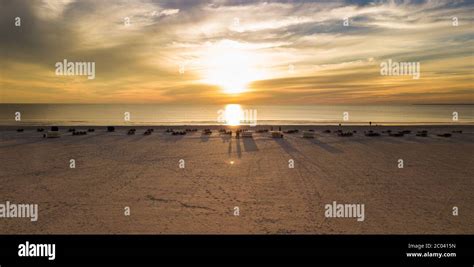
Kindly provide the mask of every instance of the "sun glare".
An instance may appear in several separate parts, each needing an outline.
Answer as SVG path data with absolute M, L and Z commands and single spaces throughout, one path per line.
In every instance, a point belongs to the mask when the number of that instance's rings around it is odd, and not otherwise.
M 262 78 L 263 74 L 262 70 L 257 67 L 258 58 L 255 53 L 241 47 L 238 42 L 228 41 L 223 41 L 215 45 L 211 46 L 205 58 L 205 77 L 206 83 L 217 85 L 222 88 L 223 92 L 229 94 L 239 94 L 247 91 L 249 83 Z
M 226 124 L 232 126 L 236 126 L 240 125 L 240 122 L 242 118 L 242 109 L 240 105 L 238 104 L 228 104 L 227 106 L 226 104 L 224 116 L 225 118 Z

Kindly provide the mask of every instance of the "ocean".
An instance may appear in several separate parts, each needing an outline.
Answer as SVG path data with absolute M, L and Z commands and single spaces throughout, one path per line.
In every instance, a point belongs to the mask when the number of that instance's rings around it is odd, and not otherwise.
M 321 125 L 342 124 L 365 125 L 369 123 L 382 125 L 402 125 L 421 124 L 425 125 L 450 124 L 474 124 L 474 105 L 305 105 L 295 106 L 283 105 L 279 106 L 259 105 L 186 105 L 138 104 L 0 104 L 0 125 L 78 125 L 102 126 L 109 125 L 212 125 L 224 124 L 230 121 L 235 124 L 280 125 Z

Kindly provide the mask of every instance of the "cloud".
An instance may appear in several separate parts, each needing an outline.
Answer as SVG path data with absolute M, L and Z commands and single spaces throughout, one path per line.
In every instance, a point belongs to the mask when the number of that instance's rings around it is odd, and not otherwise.
M 236 99 L 248 103 L 336 103 L 413 102 L 413 97 L 424 94 L 429 100 L 465 102 L 466 96 L 473 96 L 473 20 L 474 3 L 467 1 L 230 1 L 158 0 L 102 1 L 82 0 L 46 1 L 0 0 L 0 50 L 2 91 L 0 102 L 135 102 L 218 103 L 236 100 L 235 96 L 225 95 L 217 84 L 207 84 L 204 77 L 209 71 L 209 57 L 227 54 L 223 44 L 231 45 L 227 53 L 235 51 L 253 58 L 252 68 L 264 71 L 265 75 L 249 84 L 249 91 Z M 420 61 L 422 68 L 422 78 L 417 81 L 408 81 L 402 77 L 380 77 L 378 67 L 380 62 L 389 58 L 396 61 Z M 65 59 L 96 62 L 96 79 L 91 81 L 70 77 L 59 77 L 52 75 L 55 62 Z M 14 27 L 15 17 L 21 17 L 21 27 Z M 235 62 L 229 62 L 228 71 L 236 71 Z M 343 25 L 345 17 L 349 23 L 347 27 Z M 179 73 L 184 63 L 186 71 Z M 454 17 L 459 25 L 453 27 Z
M 163 16 L 167 16 L 172 15 L 179 13 L 179 9 L 165 9 L 161 11 L 160 10 L 159 15 Z

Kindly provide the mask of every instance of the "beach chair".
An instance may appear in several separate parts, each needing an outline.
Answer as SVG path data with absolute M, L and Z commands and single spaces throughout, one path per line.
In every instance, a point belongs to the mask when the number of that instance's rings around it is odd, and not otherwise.
M 243 131 L 241 135 L 243 136 L 241 137 L 248 138 L 253 138 L 253 131 Z
M 439 134 L 436 136 L 443 137 L 449 137 L 453 136 L 449 133 L 445 133 L 443 134 Z
M 428 133 L 426 130 L 422 130 L 424 131 L 418 131 L 416 135 L 416 136 L 423 137 L 427 137 Z
M 58 131 L 48 131 L 47 133 L 43 134 L 43 137 L 46 138 L 59 138 L 60 136 L 60 132 Z
M 80 135 L 87 135 L 87 132 L 85 131 L 73 131 L 72 134 L 73 135 L 75 136 Z
M 272 139 L 273 138 L 283 138 L 283 133 L 280 131 L 270 131 Z
M 220 134 L 223 135 L 230 135 L 231 136 L 232 135 L 232 131 L 230 130 L 223 130 L 225 131 L 220 131 Z
M 303 136 L 301 137 L 306 138 L 314 138 L 315 134 L 314 132 L 308 131 L 303 131 Z
M 337 132 L 338 136 L 343 137 L 349 137 L 353 136 L 353 132 L 347 131 L 349 132 L 341 132 L 343 131 L 339 132 L 338 133 Z
M 186 131 L 180 130 L 174 131 L 173 129 L 172 135 L 185 135 L 188 133 Z
M 380 134 L 371 130 L 367 131 L 369 132 L 365 132 L 365 136 L 372 137 L 376 137 L 380 136 Z
M 389 136 L 396 137 L 403 137 L 405 133 L 402 131 L 400 132 L 394 133 L 390 133 Z

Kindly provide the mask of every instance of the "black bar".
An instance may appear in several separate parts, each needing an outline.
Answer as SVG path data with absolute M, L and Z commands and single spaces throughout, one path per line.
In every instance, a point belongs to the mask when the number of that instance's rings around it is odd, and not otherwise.
M 387 266 L 418 266 L 426 264 L 433 266 L 473 266 L 474 262 L 473 254 L 474 250 L 473 235 L 445 235 L 2 235 L 0 239 L 0 266 L 5 267 L 19 264 L 34 265 L 98 265 L 127 265 L 134 266 L 151 263 L 156 266 L 164 264 L 193 266 L 202 265 L 224 266 L 230 264 L 268 266 L 281 265 L 294 266 L 299 265 L 318 266 L 322 264 L 350 266 L 359 265 Z M 18 257 L 18 246 L 26 242 L 38 244 L 56 244 L 55 260 L 49 260 L 45 257 Z M 419 252 L 424 253 L 428 251 L 456 253 L 456 257 L 436 258 L 431 257 L 415 258 L 408 258 L 406 253 Z M 415 244 L 455 244 L 455 248 L 422 249 L 408 248 L 408 243 Z

